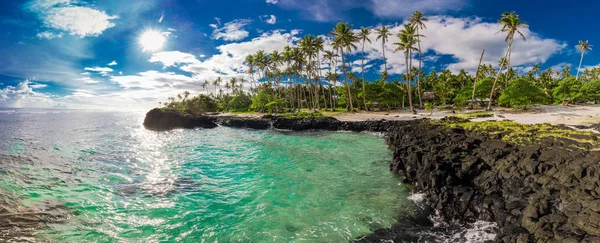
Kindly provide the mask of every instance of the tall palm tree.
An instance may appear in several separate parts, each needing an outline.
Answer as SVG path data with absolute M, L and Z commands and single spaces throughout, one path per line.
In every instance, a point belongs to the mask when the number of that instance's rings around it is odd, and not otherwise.
M 419 103 L 420 107 L 423 107 L 423 102 L 422 98 L 420 85 L 421 81 L 421 77 L 420 72 L 422 68 L 422 51 L 420 41 L 420 37 L 426 37 L 420 35 L 419 32 L 420 29 L 426 29 L 425 21 L 426 23 L 428 18 L 424 18 L 422 12 L 418 11 L 416 11 L 411 17 L 409 21 L 409 22 L 412 26 L 416 27 L 416 36 L 418 45 L 419 57 L 419 65 L 418 70 L 419 70 L 417 78 L 417 90 L 419 99 Z
M 526 40 L 524 34 L 518 29 L 528 27 L 528 25 L 521 21 L 518 15 L 514 12 L 506 12 L 502 14 L 502 18 L 498 22 L 503 25 L 502 29 L 498 32 L 508 32 L 504 42 L 508 42 L 508 46 L 505 53 L 504 57 L 507 61 L 507 69 L 510 65 L 510 57 L 511 49 L 514 39 L 515 34 L 519 34 L 523 39 L 524 41 Z M 503 69 L 504 68 L 500 67 L 497 73 L 490 93 L 488 105 L 487 110 L 491 110 L 493 96 L 498 79 Z
M 397 36 L 401 42 L 393 44 L 397 46 L 396 51 L 403 51 L 405 55 L 405 62 L 406 70 L 405 77 L 407 89 L 410 111 L 413 113 L 415 113 L 412 102 L 411 82 L 412 80 L 411 68 L 412 64 L 412 52 L 419 50 L 414 46 L 418 41 L 416 37 L 416 28 L 413 26 L 405 24 L 403 29 Z
M 354 111 L 350 86 L 348 82 L 348 75 L 346 71 L 345 57 L 344 52 L 348 53 L 352 51 L 357 49 L 355 44 L 357 37 L 352 31 L 352 25 L 348 25 L 347 23 L 340 22 L 334 28 L 334 30 L 329 34 L 334 37 L 332 45 L 336 48 L 341 51 L 342 65 L 342 71 L 344 74 L 344 79 L 347 89 L 348 100 L 349 106 L 347 110 Z
M 537 74 L 539 72 L 540 72 L 541 69 L 539 64 L 534 64 L 534 66 L 533 66 L 531 71 Z
M 309 94 L 311 94 L 313 101 L 313 109 L 316 110 L 317 106 L 315 102 L 316 100 L 316 90 L 314 90 L 310 87 L 314 85 L 309 85 L 309 80 L 315 76 L 316 65 L 314 65 L 314 59 L 313 59 L 316 55 L 317 51 L 316 50 L 316 42 L 315 37 L 309 34 L 300 39 L 299 45 L 303 53 L 308 59 L 308 63 L 305 65 L 306 71 L 307 84 L 309 88 Z
M 329 71 L 326 75 L 326 80 L 327 78 L 329 88 L 330 102 L 332 111 L 335 111 L 335 106 L 333 100 L 333 89 L 331 85 L 332 80 L 333 82 L 337 81 L 333 78 L 334 76 L 332 75 L 336 73 L 335 72 L 333 64 L 337 58 L 339 56 L 332 51 L 325 51 L 323 57 L 323 59 L 327 62 L 328 62 Z
M 361 53 L 362 55 L 361 59 L 362 77 L 362 83 L 363 99 L 363 103 L 365 110 L 368 110 L 366 99 L 365 84 L 366 82 L 364 74 L 365 73 L 364 66 L 364 56 L 365 52 L 364 51 L 365 43 L 367 42 L 372 43 L 370 39 L 369 40 L 369 36 L 371 33 L 371 29 L 363 27 L 361 27 L 361 29 L 359 33 L 358 32 L 358 37 L 362 42 L 362 49 Z
M 589 40 L 583 41 L 580 40 L 578 45 L 576 46 L 577 50 L 577 51 L 581 53 L 581 56 L 579 65 L 577 73 L 576 80 L 578 80 L 581 67 L 583 58 L 586 51 L 590 50 L 591 52 L 592 48 L 592 45 L 589 44 L 588 41 Z
M 321 85 L 322 72 L 321 71 L 321 57 L 320 53 L 324 51 L 324 47 L 325 41 L 320 35 L 318 38 L 317 36 L 314 42 L 314 48 L 316 52 L 317 65 L 318 73 L 318 80 L 316 81 L 317 85 L 317 90 L 316 94 L 317 98 L 317 109 L 320 109 L 320 92 L 319 92 Z
M 387 75 L 387 60 L 385 56 L 385 43 L 387 42 L 388 38 L 391 34 L 387 26 L 381 26 L 381 27 L 376 29 L 377 34 L 376 41 L 380 40 L 381 38 L 382 44 L 382 51 L 384 62 L 384 71 Z
M 251 55 L 247 55 L 245 59 L 245 62 L 248 67 L 247 73 L 250 74 L 252 80 L 251 85 L 251 90 L 252 88 L 252 84 L 254 81 L 254 63 L 255 65 L 254 57 Z

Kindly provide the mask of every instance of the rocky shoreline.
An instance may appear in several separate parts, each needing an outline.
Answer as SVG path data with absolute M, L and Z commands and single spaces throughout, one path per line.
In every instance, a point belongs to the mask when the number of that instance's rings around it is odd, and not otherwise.
M 456 221 L 464 223 L 471 223 L 480 220 L 495 222 L 499 228 L 495 241 L 500 242 L 600 242 L 600 153 L 589 144 L 599 140 L 598 136 L 591 134 L 572 134 L 563 127 L 551 127 L 545 129 L 558 129 L 571 137 L 547 137 L 529 142 L 515 142 L 505 139 L 514 135 L 494 126 L 481 130 L 462 125 L 467 121 L 452 119 L 436 122 L 427 120 L 342 122 L 332 118 L 287 118 L 268 116 L 258 119 L 233 117 L 191 116 L 155 109 L 147 113 L 144 125 L 147 129 L 160 131 L 178 128 L 212 128 L 219 125 L 238 128 L 263 129 L 350 131 L 360 132 L 364 131 L 384 133 L 388 145 L 393 152 L 393 159 L 389 168 L 418 191 L 425 193 L 425 201 L 447 222 Z M 390 228 L 378 230 L 357 240 L 361 242 L 380 242 L 388 240 L 399 242 L 406 239 L 408 226 L 403 222 Z M 518 136 L 527 138 L 541 137 L 545 131 L 532 129 Z

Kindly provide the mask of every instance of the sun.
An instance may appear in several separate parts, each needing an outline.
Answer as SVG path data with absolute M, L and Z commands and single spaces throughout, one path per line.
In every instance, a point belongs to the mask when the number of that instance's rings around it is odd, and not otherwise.
M 141 36 L 139 41 L 145 51 L 156 51 L 162 48 L 166 40 L 164 36 L 160 33 L 158 31 L 150 30 L 145 32 L 141 35 Z

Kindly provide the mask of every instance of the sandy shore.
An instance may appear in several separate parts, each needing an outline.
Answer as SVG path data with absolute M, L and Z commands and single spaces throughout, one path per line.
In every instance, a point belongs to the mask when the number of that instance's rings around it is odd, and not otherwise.
M 572 125 L 588 125 L 600 123 L 600 105 L 572 106 L 556 106 L 538 106 L 526 111 L 517 111 L 510 109 L 496 109 L 493 113 L 494 117 L 471 119 L 474 121 L 499 120 L 510 120 L 521 123 L 528 124 L 538 124 L 543 123 Z M 419 110 L 416 115 L 404 110 L 402 111 L 376 112 L 367 112 L 345 113 L 335 116 L 338 119 L 344 121 L 353 121 L 376 120 L 382 119 L 391 120 L 406 120 L 423 118 L 440 119 L 444 117 L 479 111 L 484 110 L 465 110 L 452 112 L 447 110 L 435 110 L 431 116 L 428 111 Z
M 537 106 L 533 107 L 527 111 L 523 111 L 511 109 L 497 108 L 493 111 L 494 117 L 472 119 L 473 121 L 502 120 L 510 120 L 525 124 L 538 124 L 542 123 L 561 124 L 572 126 L 579 125 L 588 125 L 600 123 L 600 105 L 570 106 L 553 105 L 551 106 Z M 418 110 L 417 114 L 413 114 L 405 109 L 403 110 L 397 110 L 381 112 L 371 112 L 363 111 L 352 113 L 333 113 L 322 111 L 323 115 L 332 116 L 341 121 L 356 121 L 379 120 L 383 119 L 388 120 L 406 120 L 427 118 L 432 119 L 440 119 L 449 116 L 453 116 L 472 112 L 483 111 L 483 109 L 467 110 L 455 110 L 454 113 L 449 110 L 435 110 L 431 116 L 429 111 L 422 110 Z M 257 113 L 242 114 L 226 113 L 221 113 L 220 116 L 234 116 L 258 118 L 264 115 Z

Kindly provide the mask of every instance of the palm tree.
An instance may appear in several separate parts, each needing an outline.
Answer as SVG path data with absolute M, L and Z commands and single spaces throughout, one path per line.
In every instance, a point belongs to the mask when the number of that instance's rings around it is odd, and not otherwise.
M 308 58 L 308 62 L 305 66 L 306 70 L 307 86 L 311 78 L 315 77 L 314 72 L 316 68 L 313 58 L 316 54 L 316 42 L 312 35 L 308 34 L 301 39 L 299 45 L 304 55 Z M 316 110 L 317 106 L 315 102 L 316 96 L 312 97 L 313 101 L 313 109 Z M 309 89 L 309 94 L 316 95 L 316 91 L 311 90 L 310 84 Z
M 320 53 L 324 51 L 324 46 L 325 40 L 320 36 L 316 38 L 314 42 L 314 46 L 316 53 L 317 62 L 318 74 L 318 80 L 316 81 L 317 85 L 317 90 L 316 94 L 317 98 L 317 109 L 320 109 L 320 102 L 319 104 L 320 98 L 320 92 L 319 92 L 321 85 L 322 72 L 321 71 L 321 57 Z M 327 106 L 326 103 L 325 101 L 325 106 Z
M 369 28 L 361 27 L 361 29 L 359 33 L 358 34 L 358 38 L 363 41 L 362 42 L 362 52 L 361 50 L 362 56 L 361 60 L 362 76 L 362 83 L 363 99 L 363 103 L 365 110 L 368 110 L 366 99 L 365 84 L 366 82 L 364 74 L 365 73 L 364 68 L 364 50 L 365 44 L 367 41 L 371 44 L 371 40 L 369 38 L 370 33 L 371 35 L 371 31 Z
M 421 35 L 419 34 L 419 30 L 422 29 L 426 29 L 426 28 L 425 22 L 429 21 L 427 19 L 423 17 L 423 15 L 420 11 L 416 11 L 411 17 L 409 21 L 409 22 L 412 26 L 416 27 L 416 34 L 418 46 L 419 56 L 419 66 L 418 70 L 419 70 L 417 78 L 417 89 L 420 105 L 420 107 L 423 107 L 423 103 L 422 98 L 420 85 L 421 81 L 420 82 L 421 78 L 420 72 L 422 68 L 422 52 L 420 43 L 420 39 Z
M 589 44 L 588 41 L 589 40 L 583 41 L 580 40 L 578 45 L 576 46 L 577 50 L 577 51 L 581 53 L 581 56 L 579 65 L 577 73 L 576 80 L 578 80 L 581 67 L 583 58 L 586 51 L 590 50 L 591 52 L 592 48 L 592 45 Z
M 251 90 L 252 88 L 252 84 L 254 81 L 254 75 L 253 77 L 254 71 L 254 63 L 255 65 L 254 57 L 251 55 L 247 55 L 245 59 L 246 66 L 247 64 L 248 66 L 248 74 L 250 74 L 252 80 L 251 85 Z
M 348 82 L 348 76 L 346 72 L 345 56 L 343 52 L 347 53 L 357 49 L 356 45 L 353 44 L 356 42 L 357 37 L 352 31 L 352 25 L 348 25 L 347 23 L 340 22 L 335 26 L 333 31 L 329 34 L 334 37 L 332 45 L 341 52 L 342 64 L 342 71 L 344 74 L 344 81 L 346 85 L 347 89 L 348 100 L 349 106 L 349 110 L 354 111 L 351 93 L 350 86 Z
M 539 72 L 540 72 L 541 69 L 539 64 L 535 64 L 532 69 L 531 71 L 537 74 Z
M 330 71 L 326 74 L 326 78 L 328 82 L 329 88 L 330 102 L 332 111 L 335 111 L 335 106 L 333 100 L 333 95 L 332 91 L 333 91 L 331 84 L 331 80 L 335 82 L 337 80 L 333 79 L 333 74 L 335 74 L 335 71 L 333 65 L 338 56 L 337 54 L 333 53 L 333 51 L 325 51 L 323 57 L 324 60 L 328 62 L 329 70 Z
M 510 57 L 511 49 L 514 39 L 514 35 L 518 34 L 522 37 L 524 41 L 526 40 L 524 34 L 518 29 L 528 27 L 528 25 L 522 22 L 519 17 L 515 12 L 506 12 L 502 14 L 502 18 L 498 22 L 503 25 L 502 29 L 498 32 L 508 32 L 504 42 L 508 42 L 508 46 L 506 51 L 504 57 L 507 61 L 507 68 L 510 64 Z M 487 110 L 491 110 L 493 95 L 495 90 L 496 84 L 501 73 L 503 68 L 500 67 L 496 75 L 490 94 Z
M 412 81 L 411 73 L 412 59 L 412 51 L 419 51 L 415 46 L 418 40 L 416 38 L 416 28 L 413 26 L 405 24 L 403 29 L 397 36 L 401 42 L 393 44 L 397 46 L 396 51 L 403 51 L 405 55 L 405 62 L 406 70 L 405 77 L 407 88 L 408 97 L 410 109 L 411 113 L 415 113 L 412 102 L 412 97 L 411 86 L 410 82 Z
M 387 73 L 387 60 L 385 56 L 385 43 L 387 42 L 388 38 L 391 34 L 387 26 L 383 26 L 377 29 L 376 30 L 377 34 L 376 41 L 380 40 L 381 38 L 382 42 L 382 51 L 384 62 L 384 72 Z

